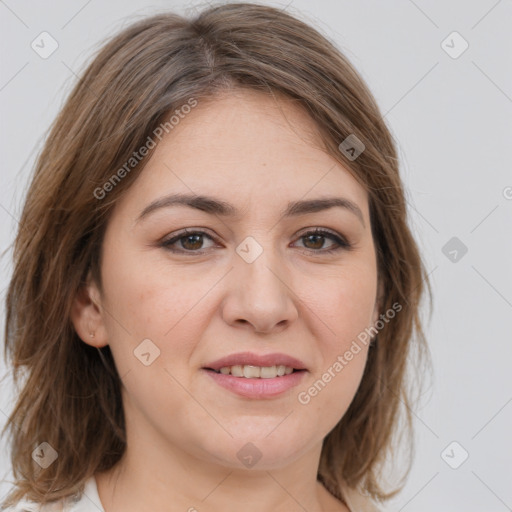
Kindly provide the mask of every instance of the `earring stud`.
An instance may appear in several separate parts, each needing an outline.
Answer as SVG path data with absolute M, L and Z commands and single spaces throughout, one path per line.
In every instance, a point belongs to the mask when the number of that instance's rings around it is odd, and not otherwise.
M 92 338 L 96 337 L 95 336 L 95 333 L 91 332 L 90 334 L 89 332 L 89 336 Z

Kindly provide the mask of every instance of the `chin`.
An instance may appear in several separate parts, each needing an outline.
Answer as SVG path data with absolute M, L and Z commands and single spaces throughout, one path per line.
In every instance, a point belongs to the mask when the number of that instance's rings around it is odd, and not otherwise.
M 303 452 L 311 448 L 312 444 L 302 439 L 295 439 L 292 432 L 285 430 L 279 432 L 278 421 L 273 420 L 272 426 L 259 432 L 252 429 L 248 432 L 231 432 L 234 438 L 224 439 L 221 443 L 212 438 L 208 441 L 211 446 L 204 446 L 205 451 L 213 458 L 213 462 L 232 469 L 263 470 L 274 470 L 285 467 L 301 456 Z

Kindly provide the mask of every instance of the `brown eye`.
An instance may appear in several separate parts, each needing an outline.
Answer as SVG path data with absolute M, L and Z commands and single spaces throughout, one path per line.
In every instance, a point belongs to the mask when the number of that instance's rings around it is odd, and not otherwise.
M 180 253 L 196 253 L 201 254 L 205 248 L 204 244 L 206 240 L 214 241 L 213 238 L 206 233 L 201 231 L 182 231 L 182 232 L 171 238 L 162 242 L 161 245 L 170 251 Z
M 317 229 L 305 233 L 298 239 L 303 241 L 304 247 L 307 251 L 323 254 L 331 253 L 343 249 L 348 250 L 352 246 L 342 237 L 329 231 L 321 229 Z M 204 247 L 205 241 L 209 240 L 215 242 L 211 236 L 202 231 L 190 231 L 186 230 L 177 234 L 171 238 L 162 242 L 161 245 L 169 251 L 178 253 L 201 254 L 207 249 L 213 247 Z M 332 242 L 328 247 L 323 247 L 327 240 Z
M 324 254 L 334 252 L 343 249 L 350 249 L 351 245 L 342 237 L 329 231 L 321 229 L 317 229 L 301 235 L 300 240 L 303 240 L 304 247 L 310 251 Z M 333 243 L 325 249 L 323 247 L 326 240 L 331 240 Z
M 191 250 L 196 250 L 201 249 L 203 242 L 202 237 L 203 236 L 199 234 L 195 234 L 193 235 L 188 235 L 179 239 L 181 241 L 181 245 L 184 249 Z
M 325 238 L 323 235 L 319 235 L 313 234 L 315 235 L 308 235 L 303 237 L 304 240 L 308 242 L 305 244 L 308 249 L 322 249 L 323 246 L 325 241 L 326 236 Z

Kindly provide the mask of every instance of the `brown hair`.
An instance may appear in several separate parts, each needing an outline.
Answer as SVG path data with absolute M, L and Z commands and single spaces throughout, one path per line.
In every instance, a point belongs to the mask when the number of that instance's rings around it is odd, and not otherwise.
M 130 25 L 103 46 L 77 83 L 55 121 L 36 164 L 14 244 L 14 268 L 6 300 L 5 357 L 11 360 L 18 398 L 3 432 L 9 431 L 15 486 L 3 505 L 13 504 L 24 496 L 42 503 L 81 491 L 87 478 L 116 464 L 126 447 L 120 382 L 109 347 L 96 349 L 79 340 L 70 319 L 70 307 L 90 271 L 101 291 L 100 252 L 105 227 L 116 202 L 137 177 L 151 156 L 143 159 L 99 200 L 97 191 L 102 188 L 171 113 L 191 99 L 211 99 L 219 92 L 241 87 L 284 95 L 305 109 L 317 125 L 327 151 L 347 168 L 368 191 L 372 229 L 377 252 L 379 281 L 383 290 L 381 313 L 399 303 L 403 310 L 379 332 L 377 341 L 371 346 L 362 382 L 346 414 L 324 440 L 318 478 L 332 494 L 343 500 L 341 485 L 357 488 L 382 501 L 399 491 L 386 489 L 379 474 L 387 458 L 394 455 L 394 439 L 403 406 L 406 432 L 411 433 L 410 391 L 406 368 L 409 355 L 417 354 L 416 369 L 429 358 L 418 312 L 427 278 L 416 244 L 407 225 L 406 206 L 394 143 L 369 89 L 343 54 L 313 27 L 276 8 L 247 3 L 236 3 L 208 8 L 190 20 L 171 13 L 157 14 Z M 32 460 L 33 449 L 45 441 L 58 451 L 58 458 L 44 471 Z M 366 147 L 356 159 L 349 159 L 337 146 L 353 133 Z M 24 380 L 19 387 L 20 369 Z

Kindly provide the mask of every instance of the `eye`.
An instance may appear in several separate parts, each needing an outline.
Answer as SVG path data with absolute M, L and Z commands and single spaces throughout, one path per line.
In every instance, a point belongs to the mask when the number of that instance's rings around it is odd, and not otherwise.
M 196 253 L 200 254 L 204 251 L 200 250 L 205 249 L 204 245 L 204 238 L 208 239 L 213 242 L 213 238 L 204 231 L 190 230 L 185 229 L 171 238 L 162 242 L 161 245 L 165 248 L 173 252 L 184 253 Z M 178 247 L 172 247 L 177 244 Z
M 215 240 L 206 231 L 185 229 L 170 238 L 161 242 L 161 246 L 170 251 L 176 253 L 203 254 L 206 250 L 215 246 Z M 343 249 L 348 250 L 353 246 L 342 236 L 325 229 L 316 228 L 305 233 L 300 236 L 298 240 L 303 240 L 305 249 L 309 252 L 319 253 L 323 254 L 332 253 Z M 333 243 L 325 249 L 324 243 L 329 240 Z M 209 240 L 212 244 L 206 247 L 204 246 L 205 240 Z
M 318 228 L 312 231 L 309 231 L 301 235 L 299 239 L 304 241 L 307 250 L 324 254 L 327 253 L 332 253 L 336 251 L 344 249 L 347 250 L 351 248 L 350 243 L 343 237 L 333 232 L 323 229 Z M 335 242 L 326 248 L 322 248 L 326 240 L 330 240 Z

